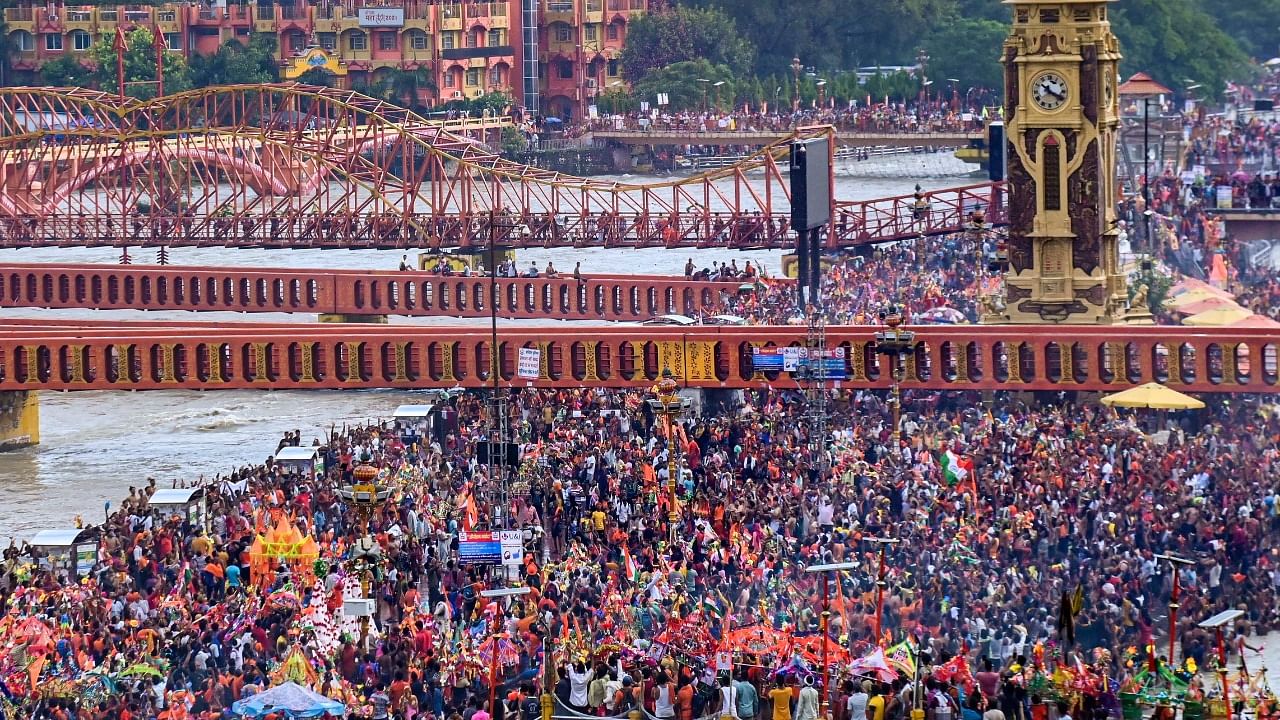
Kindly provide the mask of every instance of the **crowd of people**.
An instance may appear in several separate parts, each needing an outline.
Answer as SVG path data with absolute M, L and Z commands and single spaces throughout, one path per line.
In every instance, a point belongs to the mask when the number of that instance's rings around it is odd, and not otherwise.
M 1216 610 L 1239 606 L 1247 612 L 1231 636 L 1275 627 L 1280 574 L 1276 478 L 1280 456 L 1280 413 L 1255 401 L 1217 403 L 1200 416 L 1175 417 L 1157 438 L 1109 411 L 1065 398 L 1029 406 L 1011 397 L 984 406 L 977 395 L 909 392 L 897 431 L 883 393 L 838 392 L 820 450 L 811 445 L 802 396 L 765 387 L 747 393 L 741 406 L 707 407 L 667 432 L 639 392 L 578 389 L 513 391 L 507 404 L 510 426 L 524 446 L 519 492 L 501 493 L 496 473 L 476 459 L 484 440 L 486 400 L 466 394 L 444 400 L 456 422 L 437 436 L 408 436 L 378 423 L 314 440 L 324 470 L 314 475 L 271 463 L 240 469 L 208 486 L 210 524 L 157 519 L 146 503 L 156 484 L 136 489 L 104 525 L 97 560 L 81 581 L 12 547 L 6 554 L 0 594 L 6 614 L 3 690 L 11 718 L 224 718 L 231 703 L 266 686 L 292 656 L 306 658 L 314 688 L 369 718 L 537 718 L 536 698 L 544 688 L 573 710 L 607 716 L 642 706 L 659 717 L 699 718 L 733 704 L 735 718 L 787 717 L 794 690 L 797 718 L 808 717 L 823 673 L 788 650 L 752 648 L 736 655 L 735 680 L 717 679 L 711 651 L 741 627 L 797 638 L 815 633 L 821 618 L 820 583 L 806 565 L 858 560 L 864 569 L 837 575 L 829 643 L 848 655 L 914 637 L 917 662 L 940 668 L 960 656 L 995 668 L 978 687 L 929 677 L 927 701 L 1031 713 L 1026 681 L 1054 661 L 1072 662 L 1056 622 L 1059 596 L 1080 585 L 1086 602 L 1074 623 L 1080 650 L 1151 644 L 1168 598 L 1169 571 L 1155 555 L 1172 551 L 1195 561 L 1184 569 L 1179 653 L 1206 667 L 1213 643 L 1194 623 Z M 535 528 L 516 573 L 528 596 L 489 601 L 480 590 L 509 583 L 459 556 L 461 533 L 488 528 L 498 508 L 515 527 Z M 256 579 L 248 566 L 249 547 L 280 516 L 317 541 L 326 570 L 313 581 L 284 570 Z M 338 609 L 360 579 L 350 565 L 367 531 L 383 556 L 369 594 L 378 604 L 365 642 L 350 626 L 326 647 L 313 607 Z M 831 685 L 837 719 L 861 720 L 868 699 L 890 720 L 918 702 L 906 682 L 846 675 L 838 665 Z M 337 492 L 365 462 L 380 470 L 393 495 L 366 517 Z M 42 691 L 92 671 L 119 678 L 110 693 L 64 696 Z M 495 624 L 505 630 L 496 706 L 491 707 L 483 644 Z M 899 539 L 887 552 L 883 620 L 875 602 L 876 536 Z M 673 531 L 666 483 L 669 451 L 681 460 Z M 1118 678 L 1132 673 L 1116 651 L 1105 670 Z

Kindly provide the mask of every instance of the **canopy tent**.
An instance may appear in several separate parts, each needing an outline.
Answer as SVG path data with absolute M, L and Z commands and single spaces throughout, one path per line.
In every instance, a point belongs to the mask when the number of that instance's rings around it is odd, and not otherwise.
M 260 587 L 269 587 L 274 580 L 276 569 L 283 565 L 287 566 L 298 587 L 305 587 L 314 581 L 314 564 L 319 556 L 319 549 L 313 538 L 306 536 L 282 514 L 274 526 L 256 537 L 250 549 L 250 581 Z
M 1231 324 L 1227 327 L 1242 328 L 1280 328 L 1280 323 L 1268 317 L 1260 315 L 1252 315 Z
M 1244 308 L 1228 306 L 1209 310 L 1184 318 L 1181 324 L 1192 326 L 1212 326 L 1216 327 L 1228 325 L 1246 318 L 1253 314 Z
M 1177 312 L 1186 315 L 1194 315 L 1216 309 L 1221 308 L 1241 308 L 1238 304 L 1231 299 L 1215 296 L 1211 296 L 1188 303 L 1179 305 L 1174 308 Z
M 44 568 L 51 568 L 66 572 L 73 577 L 84 577 L 90 573 L 98 560 L 100 529 L 96 527 L 43 530 L 28 542 L 37 553 L 39 565 Z
M 148 499 L 148 505 L 157 516 L 163 519 L 176 516 L 188 522 L 194 527 L 207 527 L 208 516 L 203 487 L 194 488 L 175 488 L 158 490 Z
M 288 446 L 280 449 L 274 457 L 274 462 L 288 469 L 305 473 L 309 476 L 315 473 L 318 467 L 323 464 L 319 454 L 319 448 L 312 446 Z
M 293 682 L 287 682 L 233 703 L 231 710 L 235 714 L 245 717 L 258 718 L 273 713 L 282 713 L 289 718 L 314 718 L 326 716 L 343 717 L 346 711 L 345 706 L 322 695 Z
M 1204 407 L 1204 403 L 1196 398 L 1184 394 L 1157 383 L 1148 383 L 1103 397 L 1101 403 L 1111 407 L 1144 408 L 1174 410 L 1197 409 Z

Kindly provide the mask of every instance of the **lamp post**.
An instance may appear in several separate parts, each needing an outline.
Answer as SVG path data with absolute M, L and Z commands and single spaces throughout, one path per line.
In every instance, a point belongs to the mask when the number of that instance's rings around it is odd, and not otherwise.
M 1194 565 L 1193 561 L 1170 554 L 1155 554 L 1155 558 L 1169 562 L 1172 574 L 1172 583 L 1171 596 L 1168 607 L 1169 613 L 1168 664 L 1173 667 L 1176 663 L 1175 648 L 1177 637 L 1177 612 L 1179 608 L 1180 583 L 1179 572 L 1180 566 Z
M 669 368 L 664 368 L 661 378 L 655 387 L 656 397 L 646 400 L 654 413 L 664 418 L 667 437 L 668 468 L 669 534 L 669 542 L 674 545 L 677 535 L 677 526 L 680 516 L 677 506 L 677 485 L 678 465 L 674 432 L 675 421 L 691 404 L 690 400 L 678 394 L 679 384 Z
M 917 252 L 921 256 L 917 259 L 922 262 L 925 249 L 926 235 L 931 208 L 931 203 L 918 182 L 915 186 L 911 211 L 913 220 L 917 226 L 918 233 L 917 240 L 918 245 Z
M 931 59 L 922 47 L 918 51 L 916 56 L 921 82 L 921 97 L 922 101 L 927 101 L 928 88 L 931 83 L 927 77 L 927 62 Z
M 1232 720 L 1232 710 L 1227 679 L 1227 659 L 1223 627 L 1231 623 L 1244 614 L 1242 610 L 1234 609 L 1221 612 L 1199 623 L 1198 627 L 1205 629 L 1211 629 L 1215 632 L 1218 661 L 1218 668 L 1226 714 L 1226 720 Z
M 803 66 L 798 56 L 793 58 L 790 68 L 791 67 L 794 77 L 794 86 L 793 113 L 798 112 L 800 107 L 800 75 L 803 69 Z
M 817 100 L 818 108 L 821 109 L 825 108 L 825 87 L 828 82 L 824 79 L 820 79 L 816 82 L 817 92 L 818 93 Z
M 697 78 L 695 82 L 698 82 L 701 89 L 702 107 L 702 112 L 706 114 L 707 108 L 707 85 L 711 82 L 709 79 L 701 78 Z
M 497 680 L 499 660 L 499 643 L 501 635 L 502 599 L 507 597 L 524 595 L 530 592 L 530 587 L 515 587 L 511 588 L 503 588 L 489 589 L 481 591 L 481 596 L 494 601 L 494 605 L 489 685 L 488 706 L 488 711 L 491 717 L 495 714 L 496 702 Z M 544 663 L 550 660 L 544 657 Z
M 1149 253 L 1154 247 L 1151 236 L 1151 219 L 1152 213 L 1149 183 L 1149 133 L 1150 97 L 1142 98 L 1143 106 L 1143 164 L 1142 195 L 1144 202 L 1144 238 L 1145 248 Z
M 825 717 L 831 691 L 829 672 L 830 665 L 828 652 L 829 640 L 830 599 L 829 594 L 829 573 L 855 569 L 861 565 L 857 562 L 846 562 L 842 563 L 810 565 L 804 569 L 809 573 L 821 573 L 822 587 L 822 609 L 821 622 L 822 644 L 822 675 L 823 689 L 820 698 L 819 716 Z
M 497 263 L 496 256 L 499 230 L 505 240 L 514 225 L 505 214 L 501 215 L 495 210 L 490 210 L 487 242 L 487 251 L 489 268 L 489 303 L 491 327 L 489 372 L 491 381 L 492 423 L 488 440 L 489 460 L 488 467 L 490 482 L 497 482 L 501 502 L 494 505 L 501 514 L 501 522 L 504 529 L 508 528 L 507 518 L 509 514 L 507 505 L 505 465 L 506 433 L 506 413 L 500 390 L 501 370 L 497 315 L 499 293 L 497 283 Z
M 714 82 L 713 86 L 715 89 L 715 97 L 714 95 L 715 107 L 717 114 L 720 110 L 720 104 L 721 100 L 720 93 L 720 88 L 726 84 L 724 80 Z
M 362 600 L 371 605 L 369 597 L 373 566 L 381 560 L 381 550 L 370 534 L 371 520 L 377 508 L 390 494 L 390 489 L 377 484 L 378 469 L 372 465 L 366 455 L 352 471 L 353 483 L 339 488 L 339 495 L 354 507 L 362 522 L 363 536 L 356 541 L 350 560 L 360 577 Z M 360 618 L 360 644 L 362 649 L 367 649 L 369 618 L 373 611 L 371 606 L 363 609 Z
M 879 315 L 887 329 L 875 333 L 876 351 L 889 357 L 891 365 L 891 374 L 893 381 L 890 400 L 892 412 L 892 435 L 895 453 L 900 441 L 900 423 L 901 407 L 900 384 L 905 378 L 905 357 L 915 349 L 915 332 L 900 328 L 903 318 L 896 305 L 891 304 Z
M 870 537 L 865 540 L 879 545 L 879 555 L 877 577 L 877 592 L 875 626 L 875 639 L 876 647 L 880 646 L 882 634 L 883 604 L 884 591 L 887 586 L 886 577 L 886 554 L 888 546 L 899 543 L 898 538 L 876 537 Z

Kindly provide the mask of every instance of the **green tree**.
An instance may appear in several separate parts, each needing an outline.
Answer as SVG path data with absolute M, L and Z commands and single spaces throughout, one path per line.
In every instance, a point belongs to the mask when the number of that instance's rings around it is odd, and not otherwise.
M 1003 74 L 1000 56 L 1002 44 L 1008 32 L 1007 23 L 991 20 L 956 17 L 934 30 L 925 40 L 924 47 L 931 58 L 926 69 L 929 77 L 935 81 L 934 90 L 940 89 L 945 78 L 957 78 L 959 88 L 979 87 L 1000 88 Z
M 503 154 L 509 156 L 516 155 L 525 151 L 528 146 L 528 142 L 523 132 L 513 127 L 505 127 L 502 131 L 500 148 Z
M 56 87 L 84 87 L 90 84 L 93 75 L 92 70 L 83 63 L 76 54 L 65 52 L 57 58 L 42 65 L 39 71 L 41 79 L 45 85 Z
M 1240 3 L 1233 0 L 1199 0 L 1199 8 L 1212 17 L 1223 32 L 1237 41 L 1242 50 L 1261 62 L 1280 53 L 1278 44 L 1277 30 L 1280 26 L 1280 0 L 1253 0 L 1248 3 Z
M 674 64 L 702 59 L 712 64 L 737 68 L 745 74 L 753 65 L 755 51 L 753 45 L 742 37 L 734 23 L 725 13 L 715 8 L 699 9 L 681 6 L 674 9 L 651 13 L 633 20 L 628 29 L 621 59 L 626 77 L 633 82 L 643 79 L 652 71 Z
M 333 74 L 325 69 L 320 67 L 314 67 L 307 70 L 298 77 L 297 81 L 301 84 L 323 87 L 333 87 L 335 84 L 335 79 Z
M 704 102 L 709 107 L 715 99 L 715 82 L 725 82 L 719 89 L 721 100 L 735 97 L 733 73 L 724 65 L 714 65 L 704 58 L 694 61 L 678 62 L 650 72 L 634 86 L 633 95 L 638 100 L 656 104 L 659 93 L 665 93 L 669 99 L 668 109 L 674 111 L 702 109 Z
M 140 99 L 149 99 L 156 96 L 156 53 L 151 29 L 138 26 L 126 35 L 127 49 L 124 53 L 125 94 Z M 115 36 L 107 36 L 94 45 L 88 53 L 93 65 L 92 78 L 99 88 L 113 92 L 118 84 L 117 65 L 117 55 L 114 48 Z M 189 65 L 181 54 L 173 51 L 164 51 L 163 60 L 165 94 L 172 94 L 192 88 Z
M 422 91 L 434 91 L 438 90 L 428 71 L 424 68 L 407 69 L 403 68 L 393 68 L 386 76 L 387 91 L 390 100 L 398 102 L 406 108 L 413 109 L 421 105 L 420 96 Z
M 474 114 L 479 115 L 487 111 L 492 115 L 501 115 L 509 111 L 513 103 L 512 97 L 506 93 L 498 92 L 491 92 L 472 99 L 469 104 L 469 110 Z
M 799 57 L 803 64 L 825 71 L 877 64 L 907 64 L 912 63 L 920 40 L 934 25 L 954 12 L 957 0 L 809 0 L 801 4 L 785 0 L 688 0 L 694 6 L 723 8 L 757 50 L 756 73 L 782 73 L 790 76 L 792 57 Z M 730 67 L 746 69 L 744 65 L 728 63 Z
M 191 62 L 191 83 L 196 87 L 223 85 L 268 83 L 279 81 L 278 66 L 275 59 L 276 42 L 274 36 L 263 33 L 255 33 L 247 45 L 235 39 L 229 40 L 212 55 L 193 55 Z
M 1238 44 L 1218 27 L 1212 18 L 1197 6 L 1197 0 L 1127 0 L 1112 7 L 1110 17 L 1113 28 L 1120 40 L 1123 56 L 1121 71 L 1124 76 L 1141 71 L 1147 72 L 1172 89 L 1179 90 L 1191 82 L 1200 83 L 1214 98 L 1222 96 L 1227 80 L 1241 79 L 1247 72 L 1245 55 Z

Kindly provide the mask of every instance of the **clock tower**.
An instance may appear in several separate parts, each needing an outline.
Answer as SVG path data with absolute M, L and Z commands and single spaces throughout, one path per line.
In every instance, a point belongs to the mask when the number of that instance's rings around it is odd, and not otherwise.
M 1118 261 L 1115 209 L 1115 153 L 1120 107 L 1116 90 L 1120 52 L 1107 18 L 1108 0 L 1004 0 L 1013 10 L 1012 30 L 1003 47 L 1006 141 L 1009 232 L 1005 306 L 987 321 L 1010 323 L 1110 323 L 1123 320 L 1127 292 Z

